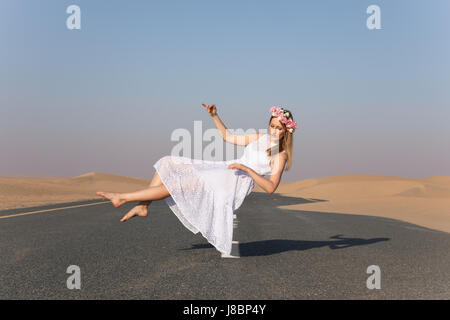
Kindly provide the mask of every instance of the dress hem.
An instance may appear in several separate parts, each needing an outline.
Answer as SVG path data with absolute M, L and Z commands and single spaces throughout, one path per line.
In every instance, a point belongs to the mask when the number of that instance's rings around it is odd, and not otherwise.
M 222 253 L 227 254 L 231 254 L 231 248 L 229 251 L 224 249 L 224 248 L 218 246 L 214 240 L 211 240 L 211 238 L 204 234 L 202 230 L 201 230 L 193 223 L 186 217 L 176 212 L 172 207 L 169 202 L 168 197 L 163 199 L 165 200 L 171 210 L 183 225 L 190 231 L 195 234 L 199 232 L 201 233 L 204 238 L 208 240 L 209 243 L 213 245 L 216 249 Z M 158 174 L 162 182 L 168 191 L 174 203 L 179 207 L 176 198 L 171 192 L 170 188 L 168 186 L 165 181 L 165 177 L 161 176 L 156 164 L 153 165 L 153 166 Z

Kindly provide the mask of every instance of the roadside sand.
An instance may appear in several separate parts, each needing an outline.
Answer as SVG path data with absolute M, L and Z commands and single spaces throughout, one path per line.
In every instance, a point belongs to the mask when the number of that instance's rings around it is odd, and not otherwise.
M 296 210 L 352 214 L 376 216 L 397 219 L 441 231 L 450 232 L 450 176 L 438 176 L 423 178 L 404 178 L 392 176 L 366 175 L 339 175 L 281 184 L 276 192 L 285 196 L 304 198 L 306 200 L 318 201 L 301 204 L 282 206 L 280 208 Z M 262 191 L 258 186 L 254 191 Z
M 111 174 L 90 172 L 82 175 L 71 178 L 48 177 L 0 177 L 0 210 L 15 208 L 28 207 L 41 205 L 93 199 L 105 199 L 95 194 L 96 191 L 117 192 L 132 192 L 149 186 L 151 179 L 135 178 Z
M 366 175 L 340 175 L 336 176 L 302 180 L 289 183 L 280 183 L 276 192 L 286 196 L 302 198 L 313 202 L 279 207 L 284 209 L 379 216 L 401 220 L 433 229 L 450 232 L 450 176 L 439 176 L 423 178 L 404 178 L 392 176 Z M 55 177 L 0 177 L 0 210 L 92 199 L 104 199 L 95 194 L 96 191 L 123 192 L 131 192 L 147 187 L 150 183 L 150 179 L 136 178 L 111 174 L 90 172 L 73 178 Z M 264 192 L 257 185 L 253 192 Z

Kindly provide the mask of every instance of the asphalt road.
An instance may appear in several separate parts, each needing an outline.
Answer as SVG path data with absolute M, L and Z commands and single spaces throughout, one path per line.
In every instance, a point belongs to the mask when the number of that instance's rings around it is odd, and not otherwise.
M 194 235 L 183 226 L 162 200 L 153 202 L 147 218 L 134 218 L 122 224 L 119 220 L 134 204 L 128 204 L 115 209 L 110 203 L 99 200 L 0 211 L 0 299 L 273 299 L 450 299 L 450 234 L 387 218 L 277 209 L 278 205 L 303 203 L 308 200 L 267 194 L 251 193 L 236 213 L 233 254 L 239 258 L 225 258 L 198 233 Z M 80 267 L 81 289 L 68 289 L 66 283 L 71 274 L 65 272 L 71 264 Z M 380 269 L 380 289 L 368 289 L 366 284 L 368 276 L 367 267 L 377 265 Z M 104 203 L 22 215 L 15 214 L 100 202 Z

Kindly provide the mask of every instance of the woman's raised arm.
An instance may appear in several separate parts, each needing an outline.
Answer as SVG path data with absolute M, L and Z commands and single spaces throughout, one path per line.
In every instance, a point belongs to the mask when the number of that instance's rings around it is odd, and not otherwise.
M 254 141 L 258 139 L 261 135 L 261 133 L 245 134 L 239 135 L 231 133 L 224 124 L 220 118 L 217 113 L 217 107 L 214 105 L 208 105 L 202 104 L 206 109 L 213 120 L 217 129 L 218 129 L 224 141 L 237 145 L 241 145 L 245 146 Z

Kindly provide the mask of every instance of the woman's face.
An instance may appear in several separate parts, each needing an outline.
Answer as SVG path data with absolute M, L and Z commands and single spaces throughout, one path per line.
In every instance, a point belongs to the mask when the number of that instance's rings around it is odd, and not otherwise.
M 282 124 L 281 123 L 276 117 L 272 118 L 269 127 L 271 141 L 278 142 L 284 134 L 285 133 L 285 129 L 284 129 Z

